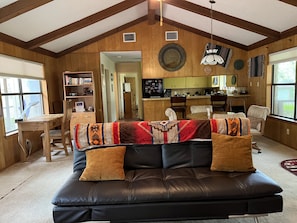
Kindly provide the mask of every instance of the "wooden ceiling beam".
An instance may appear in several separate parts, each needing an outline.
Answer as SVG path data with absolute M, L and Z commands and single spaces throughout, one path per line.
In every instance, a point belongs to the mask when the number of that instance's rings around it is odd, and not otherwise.
M 155 18 L 156 14 L 156 10 L 159 10 L 160 9 L 160 5 L 158 1 L 154 0 L 148 0 L 148 24 L 151 25 L 155 24 L 156 22 Z
M 297 1 L 295 0 L 279 0 L 279 1 L 292 5 L 297 7 Z
M 30 49 L 33 49 L 39 46 L 71 33 L 86 27 L 104 19 L 126 10 L 147 0 L 126 0 L 119 3 L 99 12 L 92 15 L 84 18 L 78 21 L 51 32 L 41 36 L 32 40 L 27 43 L 27 47 Z
M 280 35 L 280 33 L 274 30 L 243 20 L 217 11 L 213 10 L 213 19 L 244 29 L 253 32 L 275 39 L 279 39 Z M 187 1 L 173 0 L 167 0 L 163 2 L 192 12 L 195 13 L 208 17 L 210 17 L 210 9 L 199 5 L 197 5 Z
M 39 7 L 52 1 L 54 0 L 29 0 L 31 1 L 25 0 L 19 0 L 15 2 L 4 7 L 0 8 L 0 23 L 2 23 L 22 14 L 35 8 Z

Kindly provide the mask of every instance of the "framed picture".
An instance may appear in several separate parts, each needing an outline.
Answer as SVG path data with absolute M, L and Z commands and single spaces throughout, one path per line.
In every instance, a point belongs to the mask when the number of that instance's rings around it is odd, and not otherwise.
M 84 106 L 84 102 L 82 101 L 78 101 L 76 102 L 75 103 L 75 108 L 76 112 L 84 112 L 85 110 Z

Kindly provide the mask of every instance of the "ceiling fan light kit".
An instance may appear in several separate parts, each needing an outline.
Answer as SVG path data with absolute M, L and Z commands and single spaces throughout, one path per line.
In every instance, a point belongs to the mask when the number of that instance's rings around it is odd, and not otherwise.
M 213 4 L 216 2 L 213 0 L 208 1 L 211 3 L 211 8 L 210 12 L 211 16 L 211 43 L 210 48 L 212 49 L 207 49 L 206 51 L 206 55 L 202 58 L 201 63 L 202 64 L 207 65 L 211 65 L 222 64 L 224 63 L 224 59 L 221 56 L 217 54 L 218 49 L 212 48 L 213 46 L 213 32 L 212 34 L 213 26 L 213 15 L 212 4 Z

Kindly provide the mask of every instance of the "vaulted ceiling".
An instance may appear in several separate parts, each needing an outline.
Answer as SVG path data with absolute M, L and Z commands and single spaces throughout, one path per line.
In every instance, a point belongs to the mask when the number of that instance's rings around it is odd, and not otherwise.
M 162 13 L 164 23 L 173 25 L 206 37 L 210 37 L 211 28 L 210 15 L 210 0 L 162 0 L 160 12 L 160 0 L 110 0 L 106 1 L 92 0 L 9 0 L 0 0 L 0 41 L 9 43 L 38 52 L 55 57 L 61 56 L 141 22 L 146 21 L 151 24 L 158 22 Z M 214 39 L 245 50 L 253 49 L 258 47 L 292 35 L 297 34 L 297 0 L 217 0 L 213 7 L 213 31 Z

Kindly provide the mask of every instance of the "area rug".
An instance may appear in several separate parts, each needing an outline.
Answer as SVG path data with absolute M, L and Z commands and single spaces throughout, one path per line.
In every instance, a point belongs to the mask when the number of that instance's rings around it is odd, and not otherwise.
M 281 166 L 285 169 L 296 175 L 297 175 L 297 159 L 288 159 L 290 160 L 285 160 L 281 162 Z

